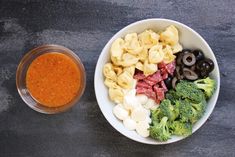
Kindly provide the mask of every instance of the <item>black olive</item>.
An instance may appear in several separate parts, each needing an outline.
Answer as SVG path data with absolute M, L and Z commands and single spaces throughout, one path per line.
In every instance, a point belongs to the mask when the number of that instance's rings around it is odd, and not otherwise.
M 198 63 L 197 61 L 196 68 L 198 71 L 204 71 L 208 73 L 209 74 L 214 68 L 214 64 L 212 60 L 207 58 L 202 60 L 201 59 Z
M 186 79 L 190 80 L 194 80 L 198 79 L 198 75 L 193 71 L 187 68 L 184 68 L 183 70 L 183 74 Z
M 172 81 L 173 77 L 171 76 L 168 77 L 168 78 L 164 80 L 164 82 L 167 88 L 170 89 L 172 88 Z
M 176 64 L 179 65 L 181 65 L 182 64 L 183 52 L 181 52 L 177 54 Z
M 185 65 L 190 66 L 194 65 L 196 62 L 196 58 L 194 54 L 190 52 L 185 54 L 184 55 L 182 60 Z
M 207 58 L 205 60 L 210 66 L 210 73 L 214 68 L 214 63 L 211 59 Z
M 204 55 L 202 51 L 200 50 L 194 50 L 193 52 L 194 56 L 195 54 L 196 60 L 197 61 L 204 59 Z
M 204 78 L 208 77 L 209 73 L 205 71 L 201 71 L 200 74 L 200 78 Z

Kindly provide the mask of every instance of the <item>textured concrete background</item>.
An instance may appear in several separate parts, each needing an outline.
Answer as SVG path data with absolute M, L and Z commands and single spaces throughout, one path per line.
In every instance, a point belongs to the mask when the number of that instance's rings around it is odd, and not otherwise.
M 235 156 L 235 94 L 235 53 L 234 49 L 235 39 L 235 0 L 200 0 L 184 1 L 166 0 L 158 1 L 148 0 L 144 1 L 110 0 L 101 1 L 95 0 L 60 0 L 56 1 L 48 0 L 0 0 L 0 7 L 0 157 L 64 157 L 87 156 L 101 157 L 118 156 L 173 156 L 178 157 L 199 156 L 228 157 Z M 161 146 L 154 146 L 137 143 L 126 138 L 113 129 L 110 124 L 106 121 L 98 107 L 93 90 L 93 77 L 96 62 L 103 47 L 113 34 L 125 26 L 138 20 L 149 18 L 159 18 L 159 17 L 177 20 L 193 28 L 203 36 L 212 48 L 218 60 L 221 72 L 221 90 L 217 105 L 212 115 L 205 125 L 189 138 L 173 144 Z M 85 93 L 80 102 L 66 113 L 51 116 L 40 114 L 28 108 L 18 95 L 15 85 L 15 74 L 16 68 L 22 56 L 29 50 L 44 43 L 50 43 L 63 45 L 75 51 L 81 58 L 85 66 L 87 74 L 87 85 Z

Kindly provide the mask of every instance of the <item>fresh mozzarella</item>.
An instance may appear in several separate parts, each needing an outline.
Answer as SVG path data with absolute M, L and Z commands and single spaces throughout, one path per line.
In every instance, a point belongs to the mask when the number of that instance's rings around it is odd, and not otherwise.
M 123 121 L 124 126 L 129 130 L 135 130 L 136 128 L 136 123 L 137 125 L 136 121 L 133 120 L 129 117 L 127 118 Z
M 156 102 L 152 99 L 148 99 L 146 104 L 144 105 L 143 105 L 146 109 L 150 109 L 154 107 L 155 106 L 157 106 Z
M 148 137 L 149 136 L 149 132 L 148 128 L 150 127 L 148 123 L 145 121 L 141 121 L 139 122 L 138 122 L 136 126 L 136 130 L 139 135 L 143 137 Z
M 148 99 L 148 97 L 147 96 L 143 94 L 140 94 L 136 96 L 137 100 L 143 105 L 145 105 L 147 103 Z
M 123 120 L 127 118 L 129 114 L 129 112 L 120 104 L 116 105 L 113 109 L 113 112 L 116 117 L 121 120 Z
M 131 118 L 137 122 L 145 120 L 145 119 L 148 115 L 148 114 L 147 110 L 142 107 L 138 107 L 134 109 L 131 114 Z

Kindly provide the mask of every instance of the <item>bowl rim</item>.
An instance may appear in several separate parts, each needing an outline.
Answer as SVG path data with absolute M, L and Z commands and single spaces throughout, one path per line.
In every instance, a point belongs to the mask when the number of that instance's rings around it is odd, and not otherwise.
M 188 26 L 180 22 L 174 20 L 162 18 L 148 18 L 150 19 L 145 19 L 134 22 L 124 27 L 113 35 L 108 41 L 102 50 L 100 54 L 96 65 L 94 79 L 94 88 L 97 101 L 97 103 L 101 111 L 105 118 L 113 128 L 126 137 L 134 141 L 145 144 L 156 145 L 163 145 L 177 142 L 187 138 L 190 136 L 184 137 L 180 137 L 180 138 L 173 141 L 159 142 L 161 141 L 152 142 L 142 141 L 138 139 L 131 137 L 130 137 L 122 132 L 115 124 L 112 124 L 111 120 L 110 120 L 102 109 L 100 103 L 101 105 L 101 103 L 97 95 L 98 88 L 97 85 L 100 82 L 97 82 L 98 72 L 98 67 L 100 63 L 101 65 L 101 59 L 105 53 L 108 53 L 105 50 L 109 47 L 112 41 L 119 36 L 120 33 L 126 30 L 135 25 L 151 21 L 162 22 L 170 22 L 170 23 L 179 25 L 185 28 L 194 34 L 201 39 L 204 44 L 209 51 L 210 51 L 212 56 L 215 61 L 215 68 L 216 68 L 218 72 L 217 84 L 217 88 L 215 93 L 213 94 L 215 95 L 214 102 L 211 109 L 208 113 L 204 118 L 205 120 L 201 123 L 199 124 L 197 128 L 196 127 L 192 133 L 193 134 L 194 133 L 205 124 L 207 120 L 213 111 L 217 102 L 219 94 L 220 88 L 220 72 L 219 68 L 218 63 L 214 54 L 214 53 L 209 45 L 201 35 L 194 30 Z
M 49 115 L 65 112 L 71 108 L 75 105 L 76 105 L 83 95 L 86 87 L 86 73 L 85 68 L 81 60 L 78 56 L 78 55 L 74 53 L 75 52 L 66 47 L 60 45 L 54 44 L 43 44 L 29 50 L 26 54 L 24 54 L 17 66 L 15 77 L 16 79 L 16 87 L 19 94 L 21 98 L 25 103 L 26 105 L 35 111 L 45 114 L 51 114 Z M 43 49 L 44 48 L 49 48 L 53 49 L 54 48 L 62 50 L 66 53 L 63 53 L 63 54 L 70 57 L 76 64 L 79 69 L 81 69 L 82 77 L 83 84 L 82 85 L 80 89 L 80 93 L 78 93 L 74 99 L 70 102 L 68 102 L 72 104 L 68 105 L 59 106 L 61 107 L 55 107 L 54 109 L 56 110 L 52 111 L 53 107 L 49 107 L 40 105 L 38 105 L 44 107 L 42 108 L 52 109 L 51 111 L 45 111 L 42 109 L 38 108 L 33 105 L 29 103 L 23 95 L 20 89 L 20 85 L 19 80 L 20 80 L 20 76 L 19 76 L 25 63 L 29 58 L 38 53 L 37 50 Z M 41 55 L 47 53 L 55 53 L 52 51 L 53 52 L 49 52 L 49 50 L 45 50 L 45 53 L 43 53 L 37 56 L 36 58 Z M 30 97 L 38 104 L 40 103 L 36 100 L 30 95 Z M 30 65 L 34 59 L 28 64 Z M 54 52 L 57 53 L 62 53 L 60 52 Z

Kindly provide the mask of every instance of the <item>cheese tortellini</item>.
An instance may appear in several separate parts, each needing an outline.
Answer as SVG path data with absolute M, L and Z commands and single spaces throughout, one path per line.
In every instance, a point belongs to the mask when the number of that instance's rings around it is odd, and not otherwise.
M 178 31 L 175 26 L 171 25 L 172 26 L 167 27 L 165 31 L 160 34 L 160 40 L 168 44 L 173 46 L 177 44 L 179 40 Z
M 117 76 L 113 69 L 113 65 L 111 63 L 107 63 L 104 65 L 103 72 L 104 76 L 109 79 L 115 81 L 117 80 Z
M 126 89 L 130 89 L 132 87 L 133 81 L 133 77 L 129 72 L 125 71 L 123 73 L 119 75 L 117 80 L 118 84 L 119 85 L 123 88 Z
M 156 45 L 152 47 L 151 48 L 149 51 L 149 62 L 152 63 L 156 63 L 154 64 L 162 62 L 164 57 L 164 53 L 162 49 L 162 45 Z
M 145 30 L 145 31 L 141 33 L 138 35 L 141 45 L 142 46 L 143 46 L 149 49 L 150 48 L 155 45 L 159 42 L 159 38 L 160 36 L 158 34 L 151 30 Z
M 111 62 L 105 64 L 103 68 L 103 73 L 105 77 L 104 83 L 109 89 L 109 96 L 111 100 L 117 103 L 123 103 L 125 93 L 134 88 L 136 80 L 133 78 L 136 70 L 142 71 L 145 76 L 153 74 L 158 70 L 158 64 L 162 62 L 167 64 L 175 60 L 176 56 L 173 55 L 183 50 L 182 46 L 179 42 L 179 33 L 176 27 L 171 25 L 162 32 L 158 33 L 150 29 L 144 31 L 139 33 L 139 34 L 134 32 L 132 33 L 126 34 L 124 38 L 117 38 L 112 44 L 110 50 L 110 56 Z
M 111 56 L 111 60 L 115 63 L 119 60 L 121 60 L 122 55 L 124 51 L 124 43 L 125 43 L 123 39 L 121 38 L 116 39 L 114 42 L 113 42 L 110 50 Z
M 124 94 L 122 89 L 120 88 L 109 88 L 109 95 L 110 99 L 116 103 L 122 103 L 123 102 Z
M 142 51 L 143 47 L 141 47 L 138 39 L 137 33 L 130 33 L 132 34 L 127 34 L 125 37 L 125 47 L 126 51 L 130 53 L 135 55 L 140 53 Z

